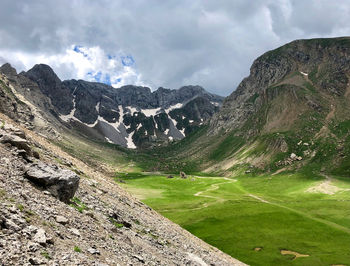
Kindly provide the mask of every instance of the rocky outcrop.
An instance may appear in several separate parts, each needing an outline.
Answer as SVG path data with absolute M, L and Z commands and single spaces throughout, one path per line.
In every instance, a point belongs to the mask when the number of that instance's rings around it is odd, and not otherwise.
M 29 129 L 33 129 L 51 138 L 56 139 L 60 136 L 56 130 L 60 123 L 55 121 L 58 117 L 58 116 L 51 103 L 50 99 L 40 91 L 39 85 L 23 75 L 18 75 L 15 69 L 8 64 L 4 64 L 0 69 L 0 111 L 23 125 Z
M 60 200 L 67 203 L 74 195 L 79 185 L 79 176 L 70 170 L 63 169 L 55 165 L 51 165 L 37 160 L 40 157 L 37 151 L 32 150 L 30 141 L 26 137 L 24 131 L 7 123 L 2 121 L 3 125 L 0 129 L 0 143 L 8 145 L 13 148 L 13 152 L 24 159 L 28 163 L 24 168 L 26 169 L 24 175 L 35 184 L 45 189 Z
M 71 94 L 70 89 L 65 86 L 54 72 L 49 66 L 42 64 L 38 64 L 28 71 L 21 74 L 22 75 L 37 83 L 39 87 L 44 94 L 50 98 L 53 104 L 57 109 L 59 113 L 67 114 L 73 107 L 72 98 Z
M 215 134 L 221 131 L 231 131 L 242 127 L 247 120 L 254 114 L 258 112 L 263 105 L 277 96 L 280 91 L 277 86 L 290 83 L 289 89 L 294 91 L 294 97 L 298 88 L 304 87 L 320 89 L 321 93 L 333 96 L 344 96 L 349 81 L 350 63 L 350 38 L 345 37 L 343 38 L 302 40 L 297 40 L 264 54 L 255 60 L 250 70 L 250 75 L 241 82 L 237 88 L 230 96 L 226 98 L 220 111 L 213 116 L 210 122 L 210 134 Z M 315 101 L 307 99 L 308 104 L 313 108 L 320 109 L 319 104 Z M 294 75 L 299 75 L 305 79 L 298 82 Z
M 78 175 L 71 171 L 66 169 L 62 169 L 55 165 L 50 165 L 40 162 L 31 164 L 26 167 L 25 176 L 34 183 L 40 186 L 49 191 L 52 195 L 56 197 L 60 200 L 67 203 L 73 198 L 75 193 L 78 188 L 80 179 Z
M 7 115 L 13 119 L 26 125 L 29 127 L 32 127 L 32 121 L 34 117 L 29 107 L 20 100 L 14 93 L 10 85 L 10 81 L 5 75 L 1 73 L 1 71 L 5 71 L 5 72 L 10 74 L 15 72 L 11 71 L 11 69 L 6 64 L 0 69 L 0 112 Z

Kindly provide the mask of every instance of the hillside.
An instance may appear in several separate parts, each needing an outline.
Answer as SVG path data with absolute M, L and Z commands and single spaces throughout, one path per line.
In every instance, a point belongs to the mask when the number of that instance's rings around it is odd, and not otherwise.
M 348 176 L 349 174 L 349 163 L 350 141 L 349 137 L 350 91 L 349 79 L 350 71 L 350 38 L 335 38 L 333 39 L 315 39 L 294 41 L 281 47 L 264 54 L 254 61 L 250 71 L 250 75 L 242 81 L 238 87 L 230 96 L 226 98 L 220 111 L 211 118 L 209 127 L 198 131 L 188 140 L 173 146 L 170 152 L 162 151 L 170 157 L 179 153 L 183 159 L 182 163 L 193 165 L 196 161 L 198 165 L 191 170 L 196 171 L 203 170 L 230 175 L 238 170 L 258 173 L 264 171 L 271 172 L 298 169 L 319 171 L 324 170 L 328 172 Z
M 72 157 L 51 142 L 45 135 L 50 134 L 50 138 L 59 141 L 63 138 L 51 126 L 56 126 L 52 117 L 41 115 L 41 111 L 15 90 L 9 77 L 1 73 L 0 100 L 0 161 L 0 265 L 141 265 L 145 264 L 156 265 L 245 265 L 205 243 L 163 217 L 124 191 L 108 176 L 104 175 L 104 164 L 100 164 L 98 170 L 82 158 Z M 40 103 L 50 108 L 50 101 Z M 37 89 L 34 83 L 32 89 Z

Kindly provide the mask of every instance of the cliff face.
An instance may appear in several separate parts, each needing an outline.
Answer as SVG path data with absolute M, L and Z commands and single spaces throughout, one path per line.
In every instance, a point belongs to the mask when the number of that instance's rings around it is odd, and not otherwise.
M 350 64 L 350 38 L 335 38 L 333 39 L 320 39 L 302 40 L 294 41 L 279 48 L 268 52 L 264 54 L 255 60 L 250 70 L 250 75 L 242 81 L 238 87 L 230 96 L 226 98 L 221 109 L 211 120 L 210 133 L 214 134 L 222 130 L 228 131 L 239 129 L 249 119 L 251 115 L 259 111 L 265 102 L 271 99 L 273 87 L 285 84 L 293 86 L 295 91 L 314 87 L 317 93 L 334 97 L 344 97 L 348 86 Z M 293 78 L 292 75 L 297 76 Z
M 19 92 L 43 112 L 49 114 L 50 119 L 57 119 L 56 123 L 61 124 L 69 128 L 73 128 L 88 136 L 98 140 L 111 142 L 129 148 L 157 146 L 181 139 L 202 125 L 216 112 L 224 98 L 207 92 L 201 86 L 185 86 L 177 90 L 161 88 L 151 93 L 150 88 L 130 85 L 116 89 L 105 84 L 80 80 L 73 80 L 61 81 L 50 67 L 42 64 L 36 65 L 27 72 L 18 73 L 8 64 L 0 68 L 0 72 L 10 80 Z

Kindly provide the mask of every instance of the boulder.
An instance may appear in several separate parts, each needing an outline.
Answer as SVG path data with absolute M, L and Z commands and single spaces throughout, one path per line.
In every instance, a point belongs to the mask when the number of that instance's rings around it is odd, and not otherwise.
M 42 187 L 48 191 L 54 196 L 65 203 L 69 203 L 70 199 L 73 198 L 76 191 L 79 185 L 80 178 L 77 174 L 72 171 L 65 169 L 60 168 L 55 165 L 49 165 L 41 162 L 28 165 L 25 172 L 25 177 L 27 178 L 37 185 Z
M 56 222 L 64 225 L 68 223 L 69 221 L 66 217 L 58 215 L 58 217 L 57 215 L 55 219 L 56 221 Z
M 3 133 L 0 139 L 1 144 L 2 143 L 8 143 L 16 147 L 21 150 L 23 149 L 24 150 L 29 154 L 31 153 L 31 149 L 27 140 L 16 135 L 9 134 L 7 133 Z
M 18 128 L 13 126 L 13 125 L 6 123 L 5 124 L 3 128 L 4 130 L 10 134 L 15 135 L 24 139 L 26 139 L 26 135 L 25 134 L 23 130 L 22 132 L 22 130 Z
M 42 245 L 45 245 L 46 243 L 46 234 L 44 229 L 40 228 L 34 236 L 33 241 Z
M 100 251 L 95 248 L 91 247 L 93 248 L 90 248 L 87 250 L 90 254 L 95 255 L 95 254 L 100 255 Z
M 180 173 L 180 177 L 184 179 L 188 178 L 187 177 L 187 175 L 183 172 L 181 171 Z

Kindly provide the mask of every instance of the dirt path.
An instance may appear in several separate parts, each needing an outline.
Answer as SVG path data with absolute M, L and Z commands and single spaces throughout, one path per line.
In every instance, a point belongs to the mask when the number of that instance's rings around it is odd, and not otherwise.
M 321 218 L 317 218 L 308 213 L 291 208 L 278 203 L 274 203 L 279 201 L 277 200 L 272 200 L 275 201 L 276 202 L 269 201 L 266 200 L 260 197 L 250 193 L 246 191 L 242 188 L 238 188 L 243 192 L 245 193 L 249 196 L 261 202 L 272 205 L 277 207 L 282 208 L 295 213 L 304 217 L 305 218 L 324 224 L 342 231 L 348 234 L 350 234 L 350 228 L 346 227 L 330 221 Z M 332 178 L 328 176 L 323 174 L 323 176 L 327 179 L 323 182 L 332 182 Z M 225 178 L 222 179 L 230 180 L 234 182 L 238 181 L 234 179 Z M 211 190 L 211 188 L 208 188 L 206 191 L 212 191 L 216 189 Z M 224 183 L 218 183 L 220 184 L 214 184 L 210 186 L 222 184 Z M 226 200 L 222 199 L 221 198 L 221 202 Z M 205 192 L 204 191 L 203 190 L 200 195 Z M 341 189 L 337 187 L 338 189 L 343 190 Z M 201 196 L 205 196 L 207 195 L 203 195 Z M 214 202 L 214 204 L 216 203 L 218 202 Z M 216 188 L 217 189 L 220 187 Z
M 193 210 L 197 210 L 201 209 L 206 208 L 211 205 L 218 203 L 224 202 L 226 199 L 219 197 L 208 195 L 202 195 L 205 193 L 217 190 L 220 188 L 220 185 L 225 184 L 232 183 L 237 181 L 236 179 L 232 179 L 225 177 L 219 177 L 217 178 L 210 178 L 213 179 L 223 179 L 227 181 L 228 182 L 224 182 L 213 184 L 212 184 L 206 189 L 202 191 L 197 192 L 193 195 L 196 197 L 202 197 L 207 198 L 216 199 L 216 201 L 209 204 L 210 203 L 204 203 L 203 206 L 196 208 L 191 209 Z M 196 176 L 196 178 L 200 178 L 198 179 L 205 178 L 207 179 L 211 177 L 202 177 Z
M 205 193 L 217 190 L 220 188 L 220 185 L 225 184 L 232 183 L 237 181 L 236 179 L 232 179 L 225 177 L 220 177 L 220 179 L 223 179 L 229 181 L 227 182 L 223 182 L 210 185 L 209 188 L 206 189 L 202 191 L 200 191 L 194 194 L 194 196 L 199 197 L 201 197 L 214 199 L 218 200 L 214 202 L 209 204 L 210 203 L 204 203 L 202 207 L 191 209 L 194 210 L 202 209 L 214 204 L 224 202 L 226 199 L 220 197 L 208 195 L 202 195 Z M 248 196 L 253 198 L 261 202 L 266 203 L 271 203 L 266 200 L 265 200 L 260 197 L 253 194 L 248 193 L 242 189 L 240 189 L 242 192 L 247 193 Z M 209 178 L 207 177 L 196 177 L 199 178 Z
M 338 224 L 321 218 L 317 218 L 308 213 L 303 212 L 296 209 L 291 208 L 278 203 L 270 202 L 265 202 L 267 203 L 274 206 L 285 209 L 289 211 L 293 212 L 302 216 L 305 218 L 307 218 L 320 223 L 324 224 L 342 231 L 350 235 L 350 228 L 343 226 Z
M 325 177 L 325 180 L 319 184 L 314 186 L 307 189 L 306 192 L 311 193 L 321 193 L 325 194 L 332 195 L 340 191 L 345 191 L 349 189 L 343 189 L 336 186 L 332 184 L 333 179 L 327 175 L 321 173 L 322 176 Z
M 342 231 L 350 235 L 350 228 L 346 227 L 330 221 L 321 218 L 317 218 L 308 213 L 286 206 L 280 203 L 275 203 L 280 201 L 269 197 L 270 201 L 268 201 L 260 197 L 250 193 L 237 185 L 237 189 L 243 192 L 242 196 L 247 195 L 252 198 L 260 202 L 284 209 L 297 214 L 307 219 L 310 219 L 319 223 L 321 223 L 331 227 Z M 238 180 L 224 177 L 203 177 L 195 176 L 196 178 L 211 179 L 222 179 L 228 182 L 223 182 L 212 184 L 205 190 L 196 192 L 193 196 L 207 198 L 216 199 L 216 201 L 209 203 L 204 203 L 201 207 L 190 209 L 193 210 L 198 210 L 203 209 L 215 204 L 226 201 L 226 199 L 220 197 L 208 195 L 204 195 L 205 193 L 214 191 L 220 188 L 220 185 L 236 182 Z M 331 186 L 330 182 L 332 182 L 332 178 L 328 176 L 324 175 L 326 180 L 322 182 L 330 185 Z M 336 187 L 339 189 L 341 188 Z
M 270 203 L 270 202 L 263 199 L 262 198 L 252 194 L 248 194 L 248 196 L 253 197 L 251 198 L 257 199 L 257 200 L 262 202 L 265 203 Z
M 306 254 L 302 254 L 294 251 L 288 250 L 282 250 L 279 252 L 283 255 L 292 255 L 294 256 L 292 260 L 294 260 L 298 258 L 304 257 L 308 257 L 311 255 Z

